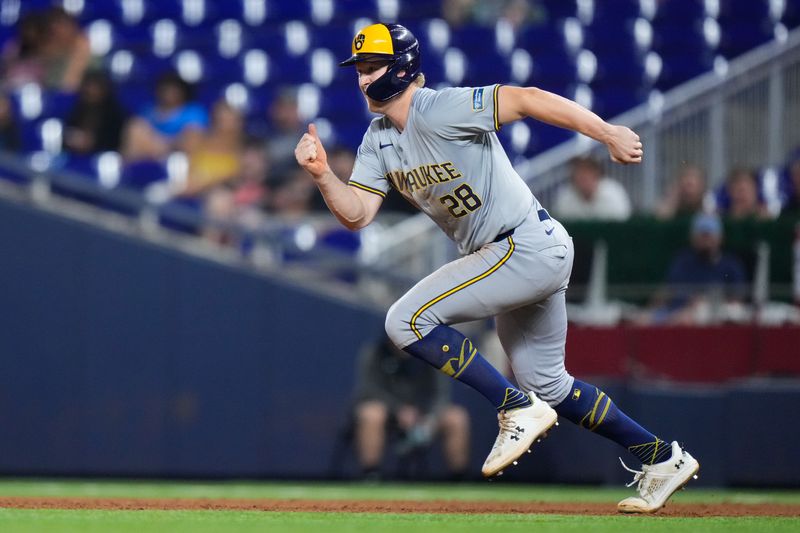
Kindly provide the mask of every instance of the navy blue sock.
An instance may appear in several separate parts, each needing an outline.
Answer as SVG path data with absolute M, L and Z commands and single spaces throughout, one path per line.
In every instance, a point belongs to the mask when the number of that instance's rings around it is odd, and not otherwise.
M 485 396 L 495 407 L 498 411 L 530 406 L 531 402 L 529 397 L 518 389 L 492 366 L 478 351 L 470 340 L 456 330 L 448 326 L 441 325 L 436 327 L 425 337 L 403 349 L 408 353 L 427 362 L 453 378 L 465 383 Z
M 584 428 L 597 433 L 625 447 L 644 464 L 650 465 L 664 461 L 671 457 L 671 446 L 667 443 L 643 428 L 621 411 L 605 393 L 594 386 L 575 379 L 571 394 L 560 404 L 555 407 L 556 412 L 561 416 Z

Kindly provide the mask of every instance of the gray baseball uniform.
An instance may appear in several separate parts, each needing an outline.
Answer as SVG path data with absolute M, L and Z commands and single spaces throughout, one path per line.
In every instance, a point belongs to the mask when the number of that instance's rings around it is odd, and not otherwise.
M 439 324 L 451 324 L 496 316 L 498 333 L 520 385 L 554 406 L 562 401 L 572 387 L 572 378 L 563 367 L 567 324 L 564 294 L 572 267 L 573 253 L 571 240 L 565 229 L 548 215 L 513 168 L 495 133 L 499 126 L 497 115 L 498 85 L 477 88 L 419 89 L 414 93 L 406 126 L 401 134 L 385 116 L 372 121 L 359 149 L 350 185 L 384 197 L 391 186 L 430 217 L 453 239 L 464 256 L 446 265 L 419 282 L 389 309 L 385 326 L 392 341 L 402 348 L 422 338 Z

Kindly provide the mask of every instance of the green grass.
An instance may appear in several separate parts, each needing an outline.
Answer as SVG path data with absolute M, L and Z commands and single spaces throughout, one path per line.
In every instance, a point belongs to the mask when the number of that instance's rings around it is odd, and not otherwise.
M 306 513 L 235 511 L 151 511 L 45 510 L 0 509 L 0 532 L 95 533 L 134 533 L 158 531 L 204 533 L 234 533 L 256 531 L 281 531 L 338 533 L 350 531 L 415 533 L 424 531 L 449 532 L 563 532 L 592 530 L 614 532 L 634 529 L 644 532 L 716 532 L 761 531 L 776 533 L 800 531 L 800 518 L 687 518 L 620 516 L 577 516 L 501 514 L 479 515 Z M 614 502 L 632 492 L 625 490 L 585 487 L 535 486 L 488 483 L 465 485 L 388 484 L 384 485 L 230 482 L 156 482 L 0 480 L 0 496 L 175 497 L 238 498 L 367 499 L 396 499 L 419 500 L 436 499 L 525 501 L 529 500 L 552 501 Z M 677 494 L 674 500 L 686 503 L 759 503 L 776 502 L 800 504 L 800 492 L 778 491 L 719 491 L 694 489 Z

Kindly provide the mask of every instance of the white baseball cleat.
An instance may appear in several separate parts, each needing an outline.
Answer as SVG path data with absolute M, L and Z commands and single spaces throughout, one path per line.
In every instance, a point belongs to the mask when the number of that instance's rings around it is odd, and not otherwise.
M 499 433 L 493 446 L 482 468 L 483 476 L 490 477 L 501 473 L 503 469 L 512 464 L 516 464 L 517 459 L 529 449 L 537 439 L 541 438 L 551 427 L 557 423 L 557 414 L 547 403 L 541 400 L 532 393 L 528 393 L 532 402 L 532 406 L 498 412 Z
M 672 454 L 669 460 L 652 465 L 642 465 L 642 471 L 636 471 L 627 467 L 620 459 L 625 469 L 635 474 L 634 480 L 626 486 L 630 486 L 638 482 L 637 489 L 639 496 L 626 498 L 618 503 L 618 511 L 625 513 L 654 513 L 663 507 L 671 496 L 685 485 L 695 476 L 699 469 L 699 463 L 687 452 L 681 448 L 677 441 L 672 441 Z

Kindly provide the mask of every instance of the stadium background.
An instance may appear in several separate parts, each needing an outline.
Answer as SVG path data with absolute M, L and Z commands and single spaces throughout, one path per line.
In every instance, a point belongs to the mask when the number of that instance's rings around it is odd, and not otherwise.
M 133 114 L 150 100 L 157 76 L 170 68 L 195 85 L 198 102 L 209 107 L 221 97 L 244 114 L 249 135 L 270 139 L 269 106 L 287 86 L 296 87 L 300 118 L 316 121 L 329 141 L 354 149 L 369 119 L 350 72 L 336 68 L 336 59 L 346 56 L 354 29 L 368 20 L 399 20 L 422 40 L 424 70 L 430 85 L 480 85 L 495 82 L 536 85 L 575 98 L 607 119 L 624 112 L 631 124 L 663 108 L 680 115 L 693 105 L 680 99 L 702 85 L 727 96 L 748 82 L 741 72 L 767 70 L 781 90 L 757 78 L 742 102 L 716 101 L 730 120 L 720 133 L 734 136 L 726 146 L 715 148 L 713 118 L 661 142 L 657 169 L 641 170 L 650 188 L 638 194 L 630 169 L 607 169 L 629 188 L 638 215 L 626 222 L 576 223 L 569 228 L 597 257 L 601 238 L 609 258 L 605 278 L 596 272 L 574 288 L 577 322 L 571 326 L 567 358 L 573 373 L 599 381 L 631 414 L 666 435 L 680 435 L 703 462 L 702 484 L 797 487 L 800 471 L 791 447 L 800 435 L 792 417 L 800 408 L 797 308 L 795 219 L 779 216 L 782 204 L 793 192 L 787 169 L 798 147 L 798 33 L 800 6 L 797 1 L 532 1 L 520 23 L 493 2 L 462 20 L 446 10 L 459 2 L 388 1 L 91 1 L 58 2 L 81 23 L 98 63 L 110 73 L 122 105 Z M 326 215 L 287 217 L 268 212 L 256 227 L 209 220 L 201 198 L 174 195 L 185 178 L 186 155 L 129 165 L 113 151 L 80 157 L 63 150 L 64 123 L 76 93 L 27 83 L 8 92 L 19 131 L 19 146 L 0 157 L 0 417 L 8 437 L 0 440 L 0 473 L 11 475 L 327 478 L 353 475 L 352 458 L 341 449 L 359 347 L 381 334 L 385 307 L 411 281 L 454 253 L 419 220 L 401 213 L 384 216 L 375 232 L 354 236 L 337 230 Z M 733 246 L 754 255 L 752 313 L 745 320 L 690 327 L 637 326 L 619 318 L 617 301 L 641 305 L 663 278 L 669 254 L 681 246 L 689 221 L 657 221 L 649 213 L 686 157 L 708 168 L 712 196 L 724 206 L 723 177 L 736 162 L 758 166 L 761 194 L 773 215 L 769 220 L 726 223 Z M 564 425 L 509 477 L 521 481 L 617 483 L 627 479 L 612 445 Z M 528 122 L 500 131 L 512 159 L 543 198 L 565 183 L 566 156 L 597 149 L 549 126 Z M 477 396 L 457 385 L 454 396 L 473 414 L 473 465 L 494 437 L 494 417 Z M 0 1 L 0 38 L 5 44 L 15 38 L 20 17 L 51 2 Z M 199 236 L 208 225 L 230 232 L 234 246 L 211 243 Z M 711 138 L 702 150 L 691 144 L 694 134 Z M 782 121 L 748 128 L 747 118 Z M 442 475 L 433 449 L 429 476 Z M 758 244 L 768 244 L 770 261 L 764 267 Z

